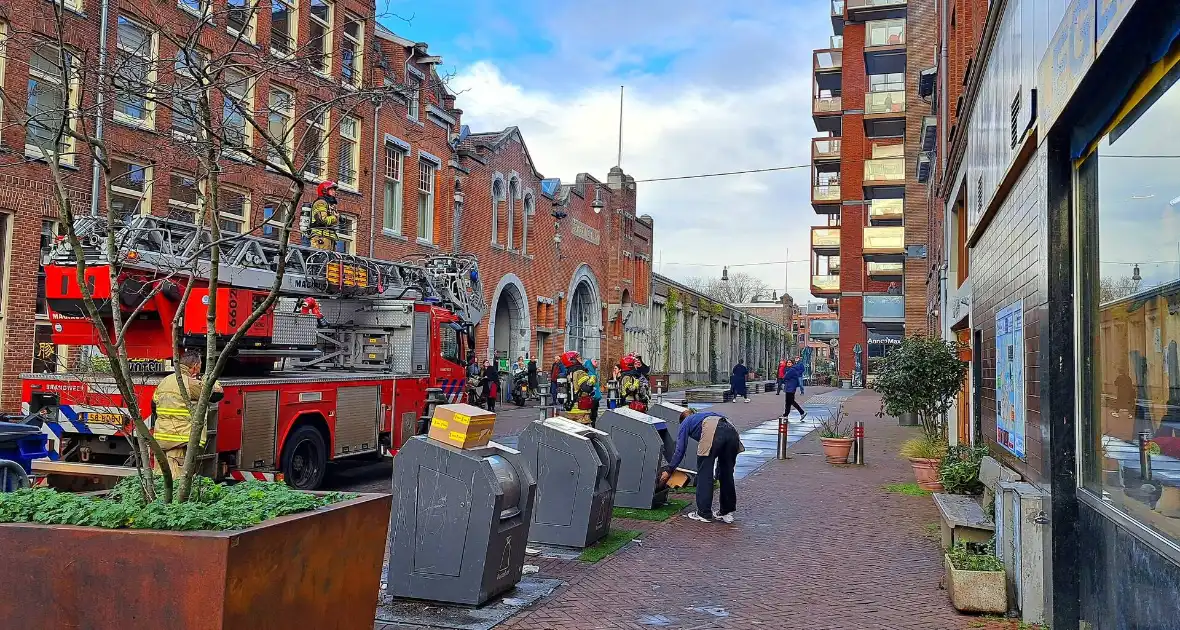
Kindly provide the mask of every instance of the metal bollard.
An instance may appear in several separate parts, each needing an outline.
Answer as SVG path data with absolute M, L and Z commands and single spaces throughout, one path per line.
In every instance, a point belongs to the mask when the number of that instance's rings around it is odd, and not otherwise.
M 853 463 L 857 465 L 864 465 L 864 452 L 865 448 L 864 441 L 864 425 L 863 421 L 857 421 L 854 425 L 854 430 L 853 434 L 854 442 L 854 452 Z
M 657 388 L 655 402 L 658 404 L 663 402 L 663 396 L 662 383 L 657 385 Z
M 777 459 L 782 460 L 788 459 L 787 451 L 789 446 L 788 439 L 788 433 L 789 423 L 786 417 L 779 417 L 777 449 Z
M 1148 431 L 1139 431 L 1138 438 L 1140 455 L 1141 473 L 1142 480 L 1148 481 L 1152 480 L 1151 460 L 1149 451 L 1152 434 Z
M 539 410 L 539 421 L 544 421 L 550 418 L 555 416 L 555 408 L 550 405 L 542 405 L 538 408 Z

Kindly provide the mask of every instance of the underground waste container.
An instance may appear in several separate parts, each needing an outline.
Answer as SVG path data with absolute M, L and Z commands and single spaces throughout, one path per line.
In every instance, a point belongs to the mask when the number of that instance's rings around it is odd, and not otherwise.
M 621 459 L 615 498 L 615 506 L 645 509 L 652 509 L 667 502 L 667 488 L 659 488 L 658 475 L 666 464 L 665 447 L 669 434 L 665 421 L 626 406 L 604 412 L 595 426 L 609 435 Z
M 38 426 L 27 424 L 20 424 L 5 422 L 0 422 L 0 459 L 14 461 L 24 470 L 26 474 L 31 473 L 31 464 L 33 459 L 44 458 L 49 456 L 46 446 L 47 438 Z
M 521 578 L 537 485 L 518 451 L 493 443 L 465 450 L 420 436 L 410 439 L 394 457 L 392 517 L 386 585 L 391 596 L 477 606 L 514 587 Z
M 521 455 L 537 482 L 536 500 L 528 539 L 534 542 L 580 548 L 592 545 L 608 534 L 619 472 L 620 456 L 606 432 L 560 417 L 531 422 L 520 435 L 519 448 Z
M 648 414 L 665 421 L 667 428 L 665 444 L 665 457 L 670 460 L 674 455 L 676 447 L 676 441 L 679 434 L 680 417 L 683 412 L 688 410 L 688 408 L 668 402 L 658 402 L 649 406 Z M 697 448 L 697 440 L 688 437 L 685 453 L 694 456 Z

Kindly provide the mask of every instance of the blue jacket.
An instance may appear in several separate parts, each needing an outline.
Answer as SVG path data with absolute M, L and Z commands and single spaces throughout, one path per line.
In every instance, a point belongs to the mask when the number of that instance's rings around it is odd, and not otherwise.
M 749 370 L 748 367 L 743 364 L 737 364 L 733 369 L 731 376 L 731 388 L 738 389 L 744 388 Z
M 698 441 L 701 439 L 703 420 L 711 416 L 722 418 L 726 417 L 716 412 L 700 412 L 690 415 L 683 420 L 680 425 L 675 453 L 665 469 L 670 472 L 675 470 L 681 463 L 685 454 L 687 438 L 691 438 Z
M 804 370 L 804 364 L 798 363 L 793 366 L 788 368 L 785 374 L 783 387 L 784 391 L 792 393 L 801 388 L 801 380 Z
M 599 374 L 597 368 L 594 367 L 591 360 L 588 359 L 584 361 L 584 367 L 588 374 L 594 377 L 595 383 L 592 395 L 592 399 L 596 401 L 601 400 L 602 393 L 601 392 L 601 384 L 599 381 Z

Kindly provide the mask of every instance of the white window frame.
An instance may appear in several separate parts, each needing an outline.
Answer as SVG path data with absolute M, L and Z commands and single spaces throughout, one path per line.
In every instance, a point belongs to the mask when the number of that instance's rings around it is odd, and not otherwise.
M 358 89 L 363 86 L 364 68 L 364 57 L 365 23 L 363 19 L 351 13 L 345 13 L 344 24 L 341 35 L 343 43 L 341 49 L 342 64 L 341 69 L 342 85 L 347 88 L 354 88 Z M 352 72 L 351 79 L 347 76 L 344 65 L 345 61 L 343 51 L 346 44 L 351 44 L 354 48 L 353 60 L 351 64 Z M 355 23 L 357 27 L 356 38 L 349 34 L 348 26 Z
M 143 105 L 144 118 L 139 118 L 119 111 L 119 87 L 115 87 L 113 116 L 116 121 L 133 126 L 154 130 L 155 117 L 154 87 L 156 83 L 158 59 L 158 31 L 131 17 L 119 15 L 116 21 L 116 47 L 117 53 L 138 58 L 148 69 L 143 79 L 143 89 L 145 93 Z M 148 52 L 125 46 L 118 34 L 119 28 L 124 21 L 146 33 L 150 48 Z M 116 54 L 116 64 L 120 63 L 118 54 Z
M 434 243 L 435 196 L 436 180 L 440 165 L 419 155 L 419 168 L 417 232 L 417 237 L 419 242 L 430 244 Z
M 210 11 L 211 5 L 211 0 L 196 0 L 197 8 L 189 6 L 184 0 L 177 0 L 177 4 L 179 8 L 193 16 L 206 20 L 211 19 Z
M 186 213 L 191 212 L 195 223 L 203 201 L 203 181 L 199 181 L 196 176 L 180 171 L 174 171 L 170 173 L 169 182 L 169 190 L 168 207 L 170 211 L 174 208 Z M 174 194 L 176 187 L 173 180 L 177 178 L 189 178 L 193 180 L 194 193 L 196 198 L 196 203 L 192 204 L 175 199 Z
M 356 237 L 358 217 L 354 215 L 341 213 L 340 218 L 339 230 L 337 236 L 337 241 L 344 244 L 344 253 L 356 255 Z M 351 225 L 351 229 L 346 228 L 347 225 Z
M 286 119 L 285 129 L 283 131 L 283 137 L 274 139 L 281 141 L 283 150 L 288 158 L 294 155 L 294 135 L 293 130 L 294 126 L 295 92 L 284 87 L 272 85 L 268 97 L 268 110 L 267 129 L 269 134 L 274 137 L 275 133 L 271 126 L 271 116 L 277 113 L 283 115 Z M 286 108 L 279 110 L 274 107 L 276 92 L 288 96 Z M 277 163 L 281 161 L 272 155 L 275 147 L 272 143 L 267 147 L 268 153 L 268 159 Z
M 235 69 L 228 68 L 223 71 L 222 118 L 224 136 L 224 127 L 227 105 L 235 114 L 241 118 L 242 138 L 242 145 L 241 149 L 231 146 L 225 147 L 229 154 L 243 159 L 248 156 L 241 150 L 249 151 L 252 147 L 252 135 L 253 129 L 246 117 L 254 114 L 254 86 L 246 74 Z M 226 89 L 237 83 L 241 83 L 245 87 L 241 95 L 234 94 Z M 233 73 L 241 77 L 240 81 L 231 81 L 224 76 L 229 73 Z
M 309 55 L 312 37 L 311 26 L 318 25 L 323 28 L 324 34 L 322 39 L 323 45 L 323 61 L 320 67 L 311 66 L 312 71 L 323 76 L 331 77 L 332 73 L 333 61 L 332 56 L 333 50 L 332 41 L 334 33 L 333 28 L 335 3 L 328 0 L 322 0 L 327 9 L 327 21 L 320 19 L 311 11 L 311 3 L 318 0 L 308 0 L 309 29 L 307 46 Z
M 274 23 L 272 19 L 270 33 L 268 34 L 269 44 L 269 49 L 272 55 L 282 58 L 289 58 L 295 55 L 298 48 L 298 37 L 299 7 L 297 0 L 270 0 L 272 8 L 272 17 L 274 12 L 273 9 L 275 3 L 279 3 L 287 9 L 288 17 L 287 21 L 288 25 L 287 32 L 283 35 L 289 40 L 288 49 L 285 51 L 274 48 Z
M 304 118 L 307 125 L 318 130 L 320 140 L 319 145 L 316 149 L 316 155 L 320 168 L 318 173 L 307 169 L 311 162 L 304 164 L 303 178 L 316 182 L 322 181 L 327 177 L 329 161 L 330 115 L 329 108 L 319 101 L 308 101 Z M 321 111 L 318 120 L 312 114 L 318 107 Z M 305 133 L 304 138 L 305 142 L 309 136 Z
M 342 116 L 339 126 L 340 144 L 338 160 L 338 185 L 344 190 L 355 192 L 359 191 L 360 163 L 361 120 L 353 116 Z M 351 143 L 348 153 L 348 158 L 352 166 L 352 180 L 347 179 L 347 175 L 344 171 L 346 146 Z M 345 130 L 352 127 L 353 134 L 347 134 Z
M 83 9 L 83 4 L 81 0 L 55 0 L 56 3 L 61 5 L 66 9 L 78 13 L 82 13 Z
M 421 88 L 422 79 L 411 73 L 407 73 L 407 83 L 410 88 L 410 93 L 407 105 L 407 117 L 411 120 L 420 121 L 420 104 L 422 91 Z
M 385 149 L 384 180 L 383 232 L 400 236 L 403 230 L 404 220 L 404 165 L 409 153 L 395 144 L 386 142 Z M 393 188 L 392 197 L 393 208 L 390 208 L 390 187 L 391 183 Z
M 144 184 L 142 192 L 122 185 L 123 179 L 115 179 L 110 182 L 110 189 L 112 193 L 120 196 L 138 199 L 138 215 L 151 215 L 151 197 L 153 177 L 152 166 L 132 159 L 124 159 L 120 157 L 113 157 L 111 161 L 139 168 L 144 173 Z M 129 167 L 128 172 L 132 171 Z
M 42 73 L 29 62 L 29 81 L 53 82 L 54 84 L 67 86 L 67 102 L 66 106 L 69 130 L 76 129 L 80 93 L 77 66 L 77 56 L 67 48 L 69 68 L 62 68 L 62 76 L 54 77 Z M 66 135 L 62 138 L 62 145 L 59 149 L 61 164 L 73 165 L 76 160 L 74 153 L 76 142 L 72 136 Z M 25 155 L 34 159 L 48 159 L 38 145 L 28 143 L 26 134 Z M 52 40 L 41 40 L 33 45 L 34 55 L 40 46 L 46 46 L 55 49 L 55 64 L 60 58 L 60 46 Z M 30 89 L 26 97 L 26 111 L 33 111 L 27 99 L 34 94 Z
M 244 40 L 252 44 L 256 43 L 257 31 L 258 0 L 241 0 L 242 6 L 238 7 L 231 4 L 234 0 L 227 0 L 226 30 L 232 35 L 239 36 Z M 246 9 L 248 18 L 244 31 L 240 31 L 231 24 L 229 15 L 232 9 Z
M 230 186 L 222 185 L 222 192 L 242 197 L 242 212 L 240 215 L 230 212 L 224 210 L 225 207 L 219 199 L 218 206 L 219 221 L 229 221 L 241 224 L 241 229 L 233 233 L 241 235 L 249 233 L 251 226 L 251 217 L 252 205 L 250 192 L 246 189 Z M 221 228 L 223 232 L 225 228 Z

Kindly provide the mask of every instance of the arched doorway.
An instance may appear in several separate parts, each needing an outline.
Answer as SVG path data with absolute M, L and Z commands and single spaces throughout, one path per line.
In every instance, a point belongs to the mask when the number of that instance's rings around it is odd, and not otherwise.
M 602 305 L 597 280 L 588 265 L 582 265 L 575 273 L 571 281 L 568 294 L 570 298 L 568 304 L 567 319 L 566 350 L 577 350 L 586 359 L 600 359 L 600 345 L 602 325 Z
M 492 357 L 505 358 L 510 362 L 529 352 L 531 324 L 526 292 L 523 283 L 515 274 L 508 274 L 502 278 L 493 295 L 493 305 L 488 327 L 489 333 L 488 348 Z

